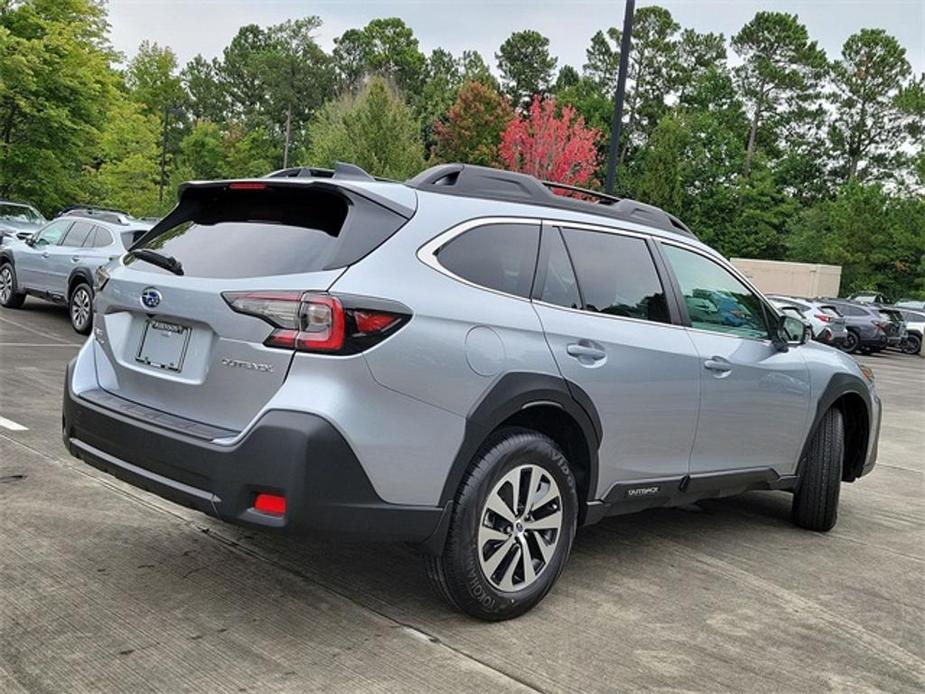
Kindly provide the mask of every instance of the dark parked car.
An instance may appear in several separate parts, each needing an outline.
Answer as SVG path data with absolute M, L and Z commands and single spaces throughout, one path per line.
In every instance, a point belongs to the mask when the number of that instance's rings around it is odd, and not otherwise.
M 898 346 L 902 339 L 903 327 L 895 324 L 890 316 L 877 305 L 843 299 L 826 299 L 827 304 L 833 305 L 845 317 L 847 324 L 847 333 L 844 343 L 840 346 L 843 350 L 850 353 L 859 352 L 867 354 L 880 351 L 890 346 Z

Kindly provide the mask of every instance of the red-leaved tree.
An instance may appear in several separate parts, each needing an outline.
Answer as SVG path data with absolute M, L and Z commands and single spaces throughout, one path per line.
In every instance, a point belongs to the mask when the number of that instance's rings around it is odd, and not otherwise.
M 501 158 L 507 168 L 532 175 L 538 178 L 573 185 L 583 185 L 588 183 L 598 166 L 596 145 L 600 134 L 598 130 L 586 127 L 583 119 L 572 106 L 565 106 L 557 117 L 555 99 L 535 96 L 527 114 L 519 114 L 508 126 L 501 136 L 500 153 Z

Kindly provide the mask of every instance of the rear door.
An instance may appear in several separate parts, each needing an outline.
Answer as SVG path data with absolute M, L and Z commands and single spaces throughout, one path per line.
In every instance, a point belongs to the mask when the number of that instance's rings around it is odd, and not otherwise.
M 358 196 L 351 199 L 335 191 L 319 191 L 303 183 L 281 185 L 275 183 L 238 189 L 221 184 L 188 190 L 177 209 L 141 241 L 143 247 L 182 263 L 182 275 L 128 255 L 124 263 L 110 268 L 110 279 L 96 295 L 97 378 L 102 388 L 122 398 L 195 421 L 241 431 L 277 391 L 286 377 L 294 351 L 263 345 L 275 328 L 266 320 L 233 311 L 222 294 L 286 290 L 298 297 L 303 291 L 326 291 L 349 263 L 372 250 L 390 224 L 393 232 L 405 220 Z M 266 297 L 266 309 L 272 313 L 274 302 Z M 317 358 L 322 366 L 330 357 Z
M 696 439 L 691 457 L 691 474 L 755 468 L 772 468 L 780 474 L 790 474 L 794 470 L 805 438 L 808 421 L 811 390 L 808 370 L 799 347 L 782 352 L 770 341 L 771 310 L 757 294 L 720 262 L 694 249 L 661 241 L 662 252 L 673 272 L 686 306 L 697 306 L 702 297 L 710 297 L 719 310 L 706 315 L 693 309 L 688 310 L 690 326 L 687 330 L 701 358 L 700 376 L 702 383 L 701 407 Z
M 93 231 L 93 223 L 78 220 L 74 222 L 61 240 L 60 245 L 48 248 L 48 257 L 46 262 L 47 280 L 47 291 L 57 296 L 65 297 L 67 292 L 67 282 L 72 270 L 80 264 L 84 244 Z
M 533 302 L 562 376 L 586 392 L 599 412 L 604 432 L 600 450 L 599 493 L 604 494 L 614 483 L 664 479 L 678 480 L 687 474 L 700 403 L 700 358 L 686 330 L 673 323 L 666 290 L 645 236 L 591 227 L 569 226 L 545 226 Z

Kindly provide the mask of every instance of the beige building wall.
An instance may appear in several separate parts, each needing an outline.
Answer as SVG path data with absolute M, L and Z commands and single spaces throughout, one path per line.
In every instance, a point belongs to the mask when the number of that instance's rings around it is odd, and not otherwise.
M 762 292 L 772 294 L 782 294 L 797 297 L 835 297 L 839 295 L 841 271 L 841 266 L 736 258 L 732 258 L 731 262 L 741 272 Z

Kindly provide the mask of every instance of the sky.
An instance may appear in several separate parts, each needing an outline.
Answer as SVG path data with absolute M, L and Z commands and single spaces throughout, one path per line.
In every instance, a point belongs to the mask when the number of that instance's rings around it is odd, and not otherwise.
M 334 39 L 350 27 L 362 27 L 372 18 L 398 16 L 413 29 L 424 53 L 440 46 L 458 55 L 465 49 L 477 49 L 494 69 L 494 52 L 512 32 L 532 28 L 549 37 L 551 54 L 559 58 L 558 68 L 567 63 L 580 70 L 590 38 L 598 29 L 622 25 L 624 1 L 618 0 L 410 0 L 386 2 L 382 0 L 108 0 L 113 47 L 130 58 L 144 39 L 172 47 L 182 64 L 199 53 L 209 58 L 220 55 L 240 26 L 251 23 L 267 25 L 309 15 L 318 15 L 324 22 L 316 37 L 324 49 L 331 50 Z M 903 45 L 915 73 L 925 72 L 925 0 L 763 0 L 661 0 L 657 2 L 638 1 L 637 7 L 656 3 L 668 9 L 683 28 L 722 33 L 729 38 L 760 10 L 773 10 L 797 14 L 811 35 L 832 59 L 838 56 L 845 38 L 862 28 L 883 28 Z

